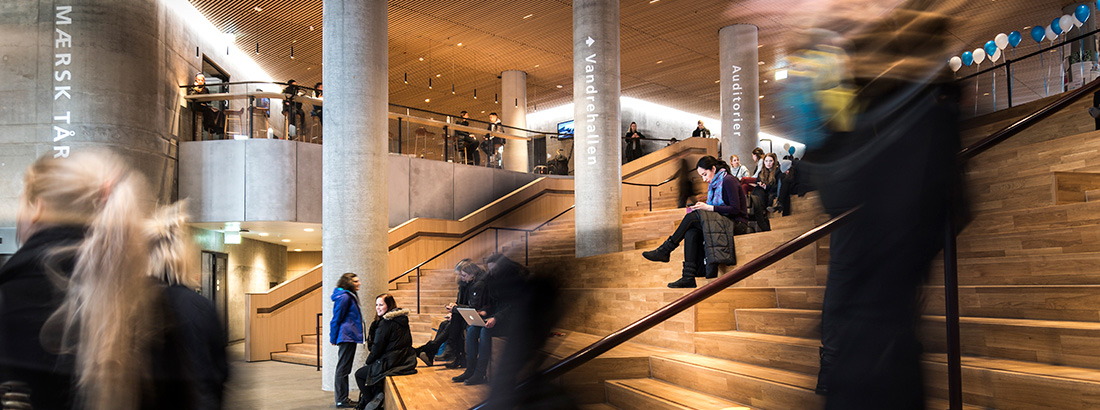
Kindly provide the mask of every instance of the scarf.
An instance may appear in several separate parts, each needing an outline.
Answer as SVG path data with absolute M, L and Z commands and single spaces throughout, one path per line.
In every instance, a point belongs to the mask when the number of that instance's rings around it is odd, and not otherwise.
M 727 174 L 726 169 L 719 169 L 712 180 L 708 184 L 707 204 L 714 206 L 721 206 L 725 205 L 723 197 L 723 181 Z

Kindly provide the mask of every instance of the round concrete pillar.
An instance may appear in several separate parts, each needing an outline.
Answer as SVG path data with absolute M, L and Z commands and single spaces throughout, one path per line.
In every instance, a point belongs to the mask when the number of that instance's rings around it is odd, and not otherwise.
M 327 87 L 325 95 L 326 138 L 323 148 L 323 193 L 322 208 L 323 244 L 323 322 L 325 329 L 322 335 L 323 357 L 322 385 L 325 390 L 332 390 L 338 348 L 329 344 L 328 325 L 332 312 L 331 294 L 339 277 L 346 272 L 356 273 L 362 282 L 359 294 L 365 318 L 369 321 L 373 316 L 374 296 L 386 291 L 388 282 L 387 257 L 388 205 L 387 174 L 387 105 L 388 101 L 387 4 L 385 0 L 325 0 L 323 6 L 324 25 L 323 42 L 323 74 Z M 360 363 L 366 347 L 359 346 L 356 363 Z
M 510 134 L 525 136 L 525 132 L 516 130 L 508 127 L 526 128 L 526 83 L 527 75 L 524 71 L 510 70 L 503 72 L 501 76 L 502 80 L 501 120 L 505 127 L 506 132 Z M 529 172 L 530 170 L 527 141 L 508 140 L 504 146 L 503 165 L 504 169 L 521 172 Z
M 721 118 L 722 123 L 721 134 L 722 151 L 727 161 L 730 154 L 737 154 L 745 166 L 752 171 L 751 151 L 757 146 L 759 131 L 759 103 L 758 28 L 753 25 L 740 24 L 723 27 L 719 32 L 719 38 Z
M 574 0 L 573 5 L 574 112 L 575 128 L 574 154 L 575 162 L 575 208 L 576 256 L 582 257 L 622 251 L 622 222 L 620 96 L 621 91 L 620 66 L 619 0 Z

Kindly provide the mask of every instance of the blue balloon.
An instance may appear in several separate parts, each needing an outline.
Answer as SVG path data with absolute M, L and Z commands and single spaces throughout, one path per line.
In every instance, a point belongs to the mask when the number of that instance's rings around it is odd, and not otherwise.
M 966 51 L 961 54 L 961 56 L 962 62 L 967 66 L 971 66 L 973 63 L 973 53 L 970 51 Z
M 1042 42 L 1046 35 L 1044 26 L 1040 26 L 1036 25 L 1031 30 L 1031 36 L 1035 42 L 1040 43 Z
M 1052 31 L 1057 35 L 1061 35 L 1063 32 L 1063 30 L 1060 25 L 1060 17 L 1053 19 L 1051 26 L 1050 26 Z
M 1091 12 L 1089 7 L 1085 4 L 1080 4 L 1076 9 L 1074 14 L 1078 21 L 1084 23 L 1089 17 Z
M 792 147 L 789 148 L 788 152 L 793 156 L 795 154 L 796 150 L 796 148 L 792 146 Z
M 994 41 L 987 41 L 984 46 L 984 49 L 987 55 L 991 57 L 992 56 L 998 51 L 998 49 Z
M 1013 48 L 1017 47 L 1022 40 L 1022 34 L 1018 31 L 1014 31 L 1008 34 L 1009 43 Z

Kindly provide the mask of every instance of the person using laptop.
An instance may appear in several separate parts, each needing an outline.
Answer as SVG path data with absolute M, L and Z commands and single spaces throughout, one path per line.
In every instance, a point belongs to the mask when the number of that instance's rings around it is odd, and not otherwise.
M 510 287 L 519 277 L 507 262 L 512 262 L 497 252 L 487 259 L 488 272 L 480 278 L 474 280 L 470 295 L 470 308 L 477 314 L 473 316 L 463 315 L 469 324 L 466 334 L 466 358 L 467 370 L 462 374 L 451 379 L 456 382 L 463 382 L 467 385 L 478 385 L 486 382 L 486 374 L 491 353 L 492 336 L 500 333 L 502 329 L 498 320 L 507 310 L 506 300 L 504 292 L 515 287 Z M 461 308 L 460 312 L 469 311 Z
M 418 356 L 428 366 L 434 365 L 434 354 L 444 342 L 455 352 L 455 359 L 446 365 L 447 368 L 455 369 L 465 366 L 465 353 L 463 347 L 464 335 L 466 331 L 467 323 L 461 316 L 457 309 L 469 307 L 471 290 L 471 286 L 476 279 L 484 276 L 486 272 L 470 259 L 466 258 L 460 261 L 455 267 L 459 289 L 455 302 L 450 303 L 443 308 L 451 315 L 445 326 L 441 324 L 440 332 L 442 336 L 428 342 L 420 347 L 416 348 Z

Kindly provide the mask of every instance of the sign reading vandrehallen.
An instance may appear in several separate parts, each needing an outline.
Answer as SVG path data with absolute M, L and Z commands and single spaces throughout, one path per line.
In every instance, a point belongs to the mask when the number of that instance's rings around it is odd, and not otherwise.
M 752 163 L 748 156 L 758 142 L 759 126 L 759 97 L 758 28 L 753 25 L 738 24 L 725 27 L 719 31 L 719 47 L 721 115 L 722 125 L 721 129 L 722 151 L 724 155 L 736 154 L 741 158 L 741 162 L 752 168 Z
M 53 45 L 53 125 L 49 136 L 54 158 L 68 157 L 70 153 L 70 147 L 69 143 L 76 133 L 73 124 L 73 104 L 72 84 L 74 66 L 73 55 L 72 17 L 73 5 L 55 4 L 55 10 Z
M 574 144 L 576 200 L 576 241 L 578 257 L 588 256 L 620 251 L 622 239 L 621 221 L 622 217 L 621 180 L 620 67 L 619 2 L 615 0 L 574 0 L 573 5 L 573 73 L 575 136 Z

